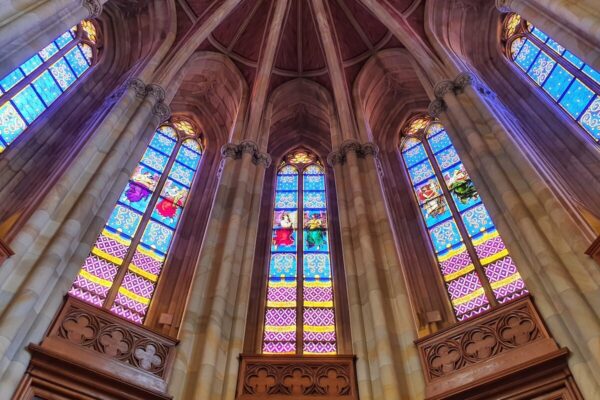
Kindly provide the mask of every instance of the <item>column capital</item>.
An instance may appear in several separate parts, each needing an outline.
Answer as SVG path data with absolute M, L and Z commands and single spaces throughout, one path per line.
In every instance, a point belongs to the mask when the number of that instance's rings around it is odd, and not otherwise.
M 82 7 L 86 8 L 89 12 L 88 18 L 96 18 L 100 16 L 103 8 L 101 3 L 100 0 L 82 0 Z
M 146 86 L 146 95 L 150 96 L 155 98 L 157 102 L 163 102 L 165 98 L 166 93 L 164 89 L 159 85 L 153 83 Z
M 141 79 L 137 78 L 131 78 L 126 81 L 125 86 L 128 88 L 132 88 L 135 92 L 137 97 L 141 99 L 145 97 L 147 92 L 146 85 Z
M 259 151 L 258 145 L 254 142 L 249 140 L 243 140 L 239 144 L 227 143 L 221 147 L 221 154 L 224 160 L 226 158 L 231 158 L 235 160 L 240 159 L 244 153 L 250 154 L 252 157 L 252 163 L 256 165 L 263 165 L 266 169 L 271 165 L 272 159 L 268 153 Z
M 339 150 L 331 152 L 327 157 L 327 161 L 330 166 L 335 166 L 337 163 L 342 165 L 345 163 L 347 155 L 350 151 L 356 153 L 357 157 L 361 158 L 365 158 L 368 156 L 372 156 L 375 158 L 377 158 L 379 152 L 379 148 L 376 144 L 371 142 L 367 142 L 362 144 L 355 140 L 348 140 L 343 142 L 340 146 Z
M 464 92 L 464 90 L 469 86 L 471 86 L 484 97 L 496 98 L 494 92 L 473 73 L 466 71 L 460 73 L 452 80 L 444 80 L 437 83 L 434 87 L 434 94 L 437 100 L 441 100 L 450 93 L 457 95 Z
M 428 114 L 433 118 L 439 118 L 439 117 L 447 108 L 447 106 L 443 99 L 435 99 L 429 104 L 428 109 Z
M 495 3 L 496 7 L 500 12 L 505 13 L 511 12 L 512 10 L 510 6 L 512 2 L 512 0 L 496 0 Z
M 159 100 L 153 107 L 152 111 L 153 115 L 157 116 L 159 120 L 159 124 L 167 120 L 171 117 L 171 110 L 169 106 L 163 102 Z

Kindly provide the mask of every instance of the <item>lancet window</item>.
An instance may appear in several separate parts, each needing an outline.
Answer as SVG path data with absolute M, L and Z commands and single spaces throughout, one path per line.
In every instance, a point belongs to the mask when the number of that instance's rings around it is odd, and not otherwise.
M 506 44 L 506 52 L 508 57 L 540 88 L 587 132 L 596 142 L 600 141 L 600 73 L 582 61 L 574 54 L 560 45 L 545 33 L 530 23 L 522 19 L 518 14 L 509 13 L 504 20 L 503 39 Z
M 85 20 L 60 36 L 17 68 L 0 80 L 0 154 L 18 137 L 49 107 L 79 79 L 89 70 L 96 60 L 99 46 L 99 31 L 93 22 Z
M 159 279 L 203 153 L 199 131 L 186 119 L 176 119 L 159 127 L 118 200 L 108 220 L 74 282 L 70 294 L 99 307 L 103 307 L 124 318 L 139 324 L 143 323 Z
M 457 320 L 462 321 L 488 310 L 493 306 L 519 297 L 528 292 L 523 281 L 476 188 L 459 157 L 445 129 L 439 122 L 423 116 L 418 116 L 408 123 L 404 131 L 401 152 L 422 218 L 429 236 Z
M 325 175 L 324 167 L 314 154 L 302 149 L 288 155 L 278 168 L 275 194 L 273 223 L 263 339 L 263 353 L 296 354 L 333 354 L 337 353 L 336 336 L 336 322 L 334 306 L 334 287 L 331 267 Z

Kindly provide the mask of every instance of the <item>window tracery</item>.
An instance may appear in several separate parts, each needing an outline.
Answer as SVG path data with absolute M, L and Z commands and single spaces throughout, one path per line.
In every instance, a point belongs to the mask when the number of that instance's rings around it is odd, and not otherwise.
M 523 20 L 518 14 L 510 13 L 505 17 L 503 29 L 503 40 L 505 44 L 507 57 L 514 63 L 539 87 L 589 134 L 596 142 L 600 141 L 600 73 L 589 66 L 542 31 L 528 22 Z
M 200 134 L 190 121 L 183 119 L 175 119 L 159 127 L 118 200 L 106 224 L 85 261 L 69 292 L 70 294 L 99 307 L 103 307 L 124 318 L 139 324 L 143 323 L 167 256 L 203 153 Z
M 525 285 L 474 184 L 459 157 L 446 131 L 438 121 L 419 115 L 408 123 L 404 130 L 401 152 L 422 218 L 426 228 L 452 305 L 457 319 L 461 321 L 482 313 L 497 304 L 506 302 L 519 297 L 528 292 Z
M 305 150 L 298 150 L 288 155 L 278 168 L 276 184 L 271 251 L 269 269 L 262 353 L 297 354 L 337 354 L 333 280 L 329 248 L 328 221 L 324 168 L 315 155 Z
M 98 50 L 101 46 L 99 32 L 94 22 L 85 20 L 61 35 L 43 49 L 0 80 L 0 154 L 18 137 L 49 107 L 93 66 L 97 59 Z

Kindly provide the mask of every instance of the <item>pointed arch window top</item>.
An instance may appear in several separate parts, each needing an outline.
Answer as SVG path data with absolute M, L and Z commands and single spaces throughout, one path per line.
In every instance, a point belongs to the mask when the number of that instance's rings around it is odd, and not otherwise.
M 600 141 L 600 73 L 585 63 L 570 51 L 562 46 L 538 28 L 514 13 L 508 13 L 504 19 L 502 36 L 507 57 L 514 63 L 566 113 L 577 122 L 596 142 Z

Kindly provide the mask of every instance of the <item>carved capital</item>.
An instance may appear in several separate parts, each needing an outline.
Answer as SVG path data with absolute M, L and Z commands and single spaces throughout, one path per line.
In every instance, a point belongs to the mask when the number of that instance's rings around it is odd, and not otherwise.
M 449 93 L 454 92 L 454 82 L 450 80 L 443 80 L 445 81 L 438 82 L 434 87 L 434 93 L 436 97 L 437 98 L 441 99 L 446 95 Z
M 258 146 L 255 142 L 247 140 L 241 141 L 238 147 L 239 151 L 243 154 L 244 153 L 255 155 L 259 152 L 258 147 Z
M 221 148 L 221 154 L 223 158 L 230 158 L 234 159 L 238 158 L 238 152 L 237 154 L 238 146 L 232 143 L 225 143 Z
M 159 102 L 154 105 L 154 106 L 152 111 L 153 115 L 157 116 L 159 120 L 159 124 L 169 119 L 171 115 L 171 111 L 169 106 L 163 102 Z
M 252 162 L 256 165 L 261 165 L 267 168 L 271 165 L 272 161 L 272 160 L 271 156 L 267 153 L 258 152 L 257 154 L 253 155 L 253 159 Z
M 267 153 L 260 152 L 257 144 L 253 141 L 245 140 L 238 144 L 228 143 L 222 146 L 221 153 L 223 158 L 231 158 L 235 160 L 240 159 L 244 153 L 250 154 L 252 157 L 252 163 L 256 165 L 261 165 L 266 168 L 270 166 L 272 160 L 271 156 Z
M 165 97 L 165 90 L 160 86 L 156 84 L 151 84 L 146 86 L 146 93 L 147 95 L 155 98 L 157 102 L 161 102 L 164 101 Z
M 472 73 L 468 72 L 460 72 L 454 80 L 454 93 L 462 93 L 466 87 L 470 85 L 477 84 L 478 80 L 476 76 Z
M 136 97 L 142 99 L 146 96 L 147 92 L 147 88 L 146 85 L 141 79 L 137 78 L 131 78 L 126 82 L 126 86 L 133 89 L 136 93 Z
M 433 118 L 439 118 L 439 117 L 446 109 L 446 103 L 441 99 L 435 99 L 430 103 L 428 107 L 428 111 L 429 115 Z
M 91 18 L 96 18 L 100 16 L 102 12 L 102 5 L 99 0 L 82 0 L 82 7 L 83 7 L 87 9 L 89 13 L 88 18 L 93 19 Z
M 501 12 L 503 13 L 507 13 L 512 11 L 511 7 L 510 6 L 512 2 L 512 0 L 496 0 L 495 4 L 497 9 Z
M 327 157 L 327 163 L 331 166 L 333 167 L 338 164 L 342 164 L 343 162 L 343 155 L 338 151 L 332 151 Z
M 349 140 L 344 142 L 343 142 L 338 151 L 331 152 L 327 157 L 327 161 L 329 165 L 334 166 L 339 163 L 340 164 L 344 164 L 346 160 L 348 152 L 355 152 L 358 158 L 363 158 L 370 156 L 377 158 L 379 151 L 379 149 L 377 145 L 371 142 L 367 142 L 361 145 L 360 142 L 353 140 Z

